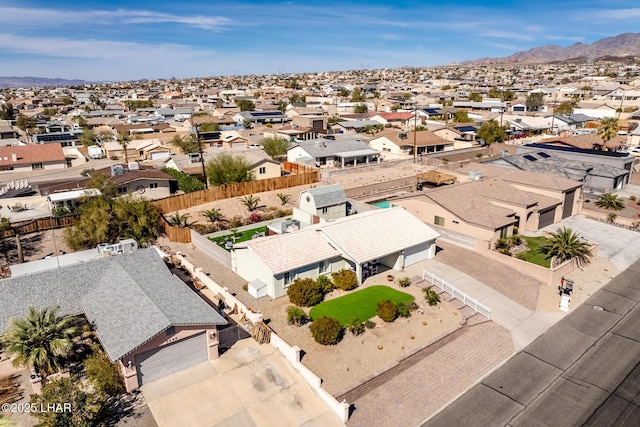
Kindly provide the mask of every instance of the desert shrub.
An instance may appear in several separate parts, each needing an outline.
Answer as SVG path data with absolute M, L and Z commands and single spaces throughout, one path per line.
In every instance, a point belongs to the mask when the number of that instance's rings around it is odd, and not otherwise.
M 516 234 L 515 235 L 509 236 L 507 239 L 509 245 L 512 246 L 517 246 L 521 244 L 522 244 L 522 237 Z
M 343 333 L 343 329 L 339 321 L 335 319 L 324 316 L 314 320 L 310 327 L 311 334 L 316 342 L 323 345 L 335 345 L 341 340 Z
M 524 252 L 520 252 L 514 256 L 518 259 L 522 260 L 526 260 L 526 253 Z
M 500 253 L 506 255 L 511 256 L 511 253 L 509 248 L 501 248 L 497 251 Z
M 402 287 L 408 287 L 411 283 L 410 279 L 407 277 L 403 277 L 405 278 L 398 279 L 398 285 Z
M 332 273 L 333 283 L 335 287 L 347 291 L 356 288 L 358 284 L 357 276 L 355 272 L 350 270 L 343 269 L 339 271 Z
M 237 228 L 243 225 L 243 221 L 242 217 L 236 215 L 229 220 L 229 227 L 232 228 Z
M 302 325 L 307 319 L 306 313 L 300 308 L 296 306 L 290 306 L 287 310 L 287 323 L 290 325 L 294 325 L 298 327 Z
M 510 247 L 509 241 L 506 239 L 501 238 L 497 240 L 494 245 L 495 249 L 499 251 L 505 249 L 507 249 L 507 251 Z
M 349 321 L 347 325 L 347 328 L 352 334 L 356 336 L 364 332 L 365 330 L 365 326 L 359 319 L 355 318 Z
M 428 287 L 424 289 L 423 290 L 423 291 L 425 295 L 425 299 L 429 305 L 430 306 L 436 306 L 440 302 L 440 298 L 437 292 L 432 289 L 430 288 L 432 287 Z
M 374 321 L 368 320 L 364 322 L 365 327 L 368 329 L 372 329 L 376 327 L 376 323 Z
M 249 217 L 249 221 L 247 222 L 252 223 L 250 224 L 257 223 L 263 221 L 263 214 L 260 212 L 253 211 Z
M 637 200 L 637 196 L 633 195 L 632 195 L 628 198 L 632 201 L 636 202 Z
M 335 288 L 333 283 L 329 277 L 324 275 L 320 275 L 316 280 L 317 282 L 321 287 L 324 293 L 326 294 L 334 290 L 334 288 Z
M 397 308 L 396 304 L 389 300 L 380 301 L 377 305 L 377 314 L 383 321 L 388 322 L 392 322 L 396 319 L 398 314 L 397 312 Z
M 114 396 L 124 393 L 125 389 L 124 381 L 119 368 L 109 360 L 105 353 L 100 351 L 87 358 L 84 363 L 86 376 L 96 387 L 107 395 Z
M 308 278 L 302 279 L 298 278 L 287 288 L 287 294 L 292 304 L 309 307 L 319 304 L 324 299 L 324 293 L 322 287 L 315 280 Z
M 419 308 L 418 304 L 414 301 L 409 301 L 411 302 L 405 303 L 407 307 L 408 307 L 410 311 L 413 311 L 419 309 Z
M 410 308 L 409 307 L 406 303 L 401 302 L 397 304 L 396 305 L 397 316 L 400 317 L 407 318 L 411 316 Z

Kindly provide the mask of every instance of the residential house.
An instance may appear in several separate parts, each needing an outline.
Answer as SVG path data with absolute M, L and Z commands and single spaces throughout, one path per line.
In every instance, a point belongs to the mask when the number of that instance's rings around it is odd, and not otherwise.
M 0 280 L 0 331 L 6 331 L 12 318 L 25 317 L 30 306 L 39 308 L 59 306 L 59 315 L 86 316 L 111 362 L 116 363 L 122 373 L 127 391 L 133 391 L 141 386 L 189 367 L 218 357 L 217 329 L 229 323 L 168 269 L 155 247 L 118 255 L 103 257 L 98 250 L 94 250 L 59 256 L 58 265 L 51 259 L 21 265 L 29 268 L 29 274 Z M 134 242 L 121 242 L 120 247 L 135 248 Z
M 284 123 L 290 120 L 282 111 L 278 110 L 272 111 L 248 111 L 240 112 L 232 116 L 233 119 L 237 124 L 242 125 L 245 121 L 253 124 L 282 123 Z
M 489 162 L 492 164 L 522 170 L 554 175 L 582 182 L 582 193 L 604 193 L 621 189 L 628 180 L 630 171 L 610 165 L 574 160 L 569 160 L 555 156 L 553 152 L 547 151 L 532 152 L 503 157 Z
M 402 208 L 389 208 L 370 211 L 306 227 L 298 231 L 259 238 L 234 245 L 232 252 L 232 269 L 255 287 L 256 294 L 266 287 L 266 294 L 274 298 L 286 295 L 287 289 L 296 278 L 316 278 L 321 275 L 328 275 L 343 269 L 351 269 L 356 272 L 359 282 L 378 272 L 378 268 L 388 268 L 399 271 L 410 265 L 435 256 L 435 241 L 440 236 L 437 232 Z
M 57 132 L 38 134 L 32 135 L 33 144 L 59 144 L 63 147 L 75 147 L 82 146 L 82 143 L 78 140 L 83 131 L 71 131 L 69 132 Z
M 569 136 L 563 136 L 547 138 L 537 142 L 537 144 L 547 146 L 572 147 L 587 150 L 596 150 L 600 151 L 604 147 L 606 151 L 619 151 L 626 141 L 626 137 L 622 136 L 617 136 L 608 141 L 605 148 L 602 138 L 596 132 L 589 132 L 591 133 Z
M 282 176 L 282 171 L 281 164 L 265 155 L 263 156 L 255 156 L 250 153 L 245 153 L 245 156 L 250 163 L 251 171 L 256 180 L 275 178 Z M 263 151 L 259 150 L 253 150 L 256 151 Z
M 384 131 L 377 133 L 373 139 L 369 142 L 370 147 L 377 150 L 394 154 L 398 154 L 413 155 L 414 147 L 414 143 L 416 148 L 416 154 L 420 155 L 451 150 L 454 146 L 454 142 L 445 140 L 433 132 L 426 130 L 415 132 L 410 132 L 393 129 L 385 129 Z
M 99 169 L 92 173 L 94 175 L 109 175 L 105 185 L 113 185 L 117 187 L 118 194 L 134 194 L 142 196 L 152 200 L 167 197 L 176 192 L 178 188 L 177 181 L 171 175 L 156 169 L 139 169 L 137 162 L 130 162 L 126 168 L 122 165 L 113 165 L 110 167 Z
M 19 136 L 19 134 L 12 126 L 8 125 L 0 125 L 0 140 L 9 139 L 17 139 Z
M 471 124 L 452 124 L 433 131 L 434 134 L 448 141 L 457 142 L 455 141 L 466 142 L 472 142 L 476 141 L 478 127 Z
M 131 161 L 144 160 L 156 160 L 169 157 L 171 153 L 171 148 L 160 143 L 160 139 L 135 139 L 127 142 L 126 149 L 127 159 Z M 125 158 L 124 147 L 117 140 L 104 143 L 103 147 L 107 158 L 119 160 L 123 160 Z
M 372 116 L 370 120 L 376 121 L 383 125 L 389 125 L 393 127 L 400 128 L 404 128 L 408 126 L 410 119 L 414 117 L 414 112 L 381 112 L 373 116 Z
M 13 146 L 0 146 L 0 171 L 31 172 L 29 171 L 63 169 L 71 165 L 71 161 L 66 158 L 60 143 L 48 143 L 48 144 Z
M 367 120 L 353 120 L 341 121 L 329 126 L 333 133 L 352 135 L 363 132 L 366 132 L 366 130 L 377 126 L 381 126 L 381 122 L 371 119 Z
M 331 167 L 342 167 L 368 163 L 378 161 L 380 152 L 372 148 L 366 143 L 358 139 L 350 138 L 337 138 L 333 140 L 321 138 L 319 139 L 301 142 L 287 150 L 287 160 L 292 163 L 307 162 L 315 164 L 318 167 L 322 166 Z

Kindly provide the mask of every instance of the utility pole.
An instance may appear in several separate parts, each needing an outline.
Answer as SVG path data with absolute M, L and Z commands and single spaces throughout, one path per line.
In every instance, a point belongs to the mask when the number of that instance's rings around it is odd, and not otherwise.
M 416 163 L 417 159 L 417 107 L 417 103 L 415 103 L 414 106 L 414 124 L 413 145 L 413 151 L 414 163 Z
M 555 113 L 556 107 L 557 91 L 554 95 L 554 100 L 552 113 L 551 132 L 553 135 L 554 133 L 554 127 Z
M 200 160 L 202 167 L 202 171 L 205 183 L 205 189 L 208 189 L 208 181 L 206 173 L 206 169 L 205 164 L 203 150 L 200 137 L 199 128 L 200 124 L 195 124 L 194 122 L 194 126 L 196 134 L 196 139 L 198 146 L 200 156 Z

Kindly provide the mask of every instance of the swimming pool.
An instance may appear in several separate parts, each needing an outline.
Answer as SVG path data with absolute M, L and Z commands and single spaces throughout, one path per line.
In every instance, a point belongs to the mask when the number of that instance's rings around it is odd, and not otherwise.
M 376 202 L 370 204 L 377 207 L 385 209 L 390 208 L 390 202 L 387 200 L 384 200 Z

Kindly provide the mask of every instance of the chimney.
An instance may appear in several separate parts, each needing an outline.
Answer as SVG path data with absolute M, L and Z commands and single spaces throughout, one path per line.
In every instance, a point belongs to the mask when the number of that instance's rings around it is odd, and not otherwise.
M 17 154 L 12 152 L 11 155 L 12 162 L 17 162 Z

